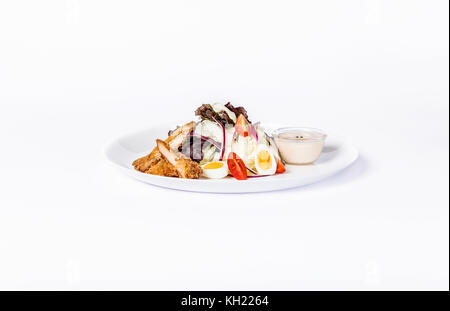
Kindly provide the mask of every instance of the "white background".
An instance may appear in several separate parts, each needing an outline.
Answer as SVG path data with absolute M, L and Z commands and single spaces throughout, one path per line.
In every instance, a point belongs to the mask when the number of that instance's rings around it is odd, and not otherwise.
M 448 0 L 418 1 L 358 0 L 348 1 L 134 1 L 56 0 L 52 1 L 1 1 L 0 9 L 0 289 L 291 290 L 368 290 L 449 289 L 449 97 Z M 319 127 L 346 135 L 361 152 L 361 158 L 347 170 L 323 182 L 287 191 L 240 195 L 204 194 L 172 191 L 137 182 L 121 174 L 104 159 L 103 147 L 117 136 L 164 122 L 192 119 L 195 108 L 202 103 L 229 101 L 246 107 L 252 119 Z

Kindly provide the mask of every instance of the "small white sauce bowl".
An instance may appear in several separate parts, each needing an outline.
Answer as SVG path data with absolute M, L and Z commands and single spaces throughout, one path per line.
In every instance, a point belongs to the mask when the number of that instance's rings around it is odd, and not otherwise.
M 312 164 L 318 159 L 323 149 L 327 135 L 320 129 L 304 127 L 286 127 L 275 130 L 272 134 L 281 156 L 284 161 L 289 164 L 301 165 Z

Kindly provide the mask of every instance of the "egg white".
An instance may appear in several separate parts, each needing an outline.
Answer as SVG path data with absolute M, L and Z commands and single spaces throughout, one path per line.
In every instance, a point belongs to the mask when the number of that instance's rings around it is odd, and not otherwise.
M 256 169 L 259 175 L 271 175 L 275 174 L 277 166 L 277 162 L 276 161 L 275 156 L 268 146 L 264 144 L 259 144 L 256 149 L 256 151 L 254 157 L 254 161 Z M 270 154 L 271 165 L 269 169 L 262 169 L 259 165 L 258 160 L 257 162 L 258 153 L 262 151 L 266 151 Z
M 218 179 L 226 177 L 228 174 L 228 168 L 226 162 L 220 161 L 213 161 L 215 162 L 219 162 L 223 164 L 223 166 L 219 168 L 213 169 L 207 169 L 203 168 L 209 163 L 202 165 L 202 169 L 203 175 L 204 177 L 212 179 Z

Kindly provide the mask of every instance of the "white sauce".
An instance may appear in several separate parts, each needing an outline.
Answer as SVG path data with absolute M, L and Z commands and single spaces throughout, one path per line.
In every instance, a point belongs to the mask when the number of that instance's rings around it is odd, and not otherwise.
M 235 113 L 230 110 L 224 105 L 219 103 L 214 103 L 216 104 L 212 104 L 212 107 L 215 112 L 219 113 L 223 111 L 225 111 L 233 122 L 236 122 L 237 119 Z
M 274 139 L 281 155 L 282 159 L 289 164 L 310 164 L 316 161 L 320 155 L 323 149 L 325 138 L 324 134 L 311 130 L 294 129 L 291 131 L 286 131 L 278 134 L 274 134 Z
M 203 120 L 203 121 L 199 123 L 196 127 L 194 131 L 195 134 L 205 136 L 211 138 L 216 141 L 220 143 L 222 143 L 223 138 L 223 134 L 222 129 L 217 123 L 209 120 Z

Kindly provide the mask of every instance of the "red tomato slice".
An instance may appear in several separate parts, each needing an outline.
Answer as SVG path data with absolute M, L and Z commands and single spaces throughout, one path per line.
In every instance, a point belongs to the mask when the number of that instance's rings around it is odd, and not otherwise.
M 277 159 L 277 168 L 275 173 L 277 174 L 282 173 L 284 173 L 286 170 L 285 166 L 283 164 L 280 159 Z
M 249 123 L 246 119 L 243 114 L 240 114 L 237 119 L 236 122 L 235 127 L 235 131 L 240 135 L 246 137 L 249 135 L 250 128 L 250 124 Z
M 228 155 L 227 162 L 228 168 L 231 173 L 235 178 L 239 180 L 243 180 L 247 179 L 247 170 L 243 161 L 243 160 L 238 157 L 236 153 L 232 152 Z

